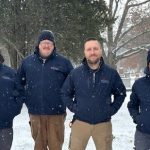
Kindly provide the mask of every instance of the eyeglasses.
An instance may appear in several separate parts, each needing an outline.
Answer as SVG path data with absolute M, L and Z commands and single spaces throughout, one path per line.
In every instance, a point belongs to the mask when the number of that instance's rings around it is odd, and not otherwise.
M 40 42 L 40 44 L 45 45 L 52 46 L 53 44 L 53 42 Z

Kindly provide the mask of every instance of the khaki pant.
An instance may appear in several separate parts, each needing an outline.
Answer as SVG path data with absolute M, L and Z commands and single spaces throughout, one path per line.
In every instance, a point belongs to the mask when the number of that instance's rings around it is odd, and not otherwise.
M 113 140 L 112 133 L 112 126 L 111 122 L 100 123 L 95 125 L 93 125 L 77 120 L 73 123 L 72 128 L 70 140 L 70 150 L 85 150 L 89 139 L 91 137 L 93 138 L 96 148 L 96 150 L 112 150 L 112 138 Z
M 30 115 L 31 130 L 32 136 L 35 142 L 35 145 L 34 150 L 62 150 L 62 146 L 64 141 L 64 127 L 65 115 Z

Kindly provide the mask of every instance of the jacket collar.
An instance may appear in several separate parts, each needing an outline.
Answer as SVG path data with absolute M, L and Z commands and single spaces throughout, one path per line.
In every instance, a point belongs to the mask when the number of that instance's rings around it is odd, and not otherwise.
M 35 53 L 37 57 L 41 60 L 46 59 L 46 61 L 47 61 L 54 58 L 56 55 L 56 49 L 54 49 L 51 55 L 46 58 L 42 58 L 40 55 L 38 46 L 37 48 L 36 46 L 34 53 L 34 55 Z
M 101 57 L 99 65 L 99 68 L 95 70 L 91 69 L 88 64 L 86 59 L 85 57 L 82 61 L 82 63 L 85 67 L 85 68 L 91 72 L 96 72 L 102 69 L 104 65 L 104 62 L 103 57 Z

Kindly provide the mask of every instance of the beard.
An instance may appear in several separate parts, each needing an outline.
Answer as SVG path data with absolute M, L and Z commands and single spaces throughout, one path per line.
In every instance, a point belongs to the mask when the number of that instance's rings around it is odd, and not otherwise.
M 46 50 L 48 51 L 46 51 L 43 53 L 42 53 L 39 51 L 40 56 L 44 59 L 46 59 L 54 52 L 52 51 Z
M 98 64 L 100 62 L 100 58 L 96 58 L 95 60 L 89 59 L 87 59 L 88 64 L 95 65 L 93 64 Z

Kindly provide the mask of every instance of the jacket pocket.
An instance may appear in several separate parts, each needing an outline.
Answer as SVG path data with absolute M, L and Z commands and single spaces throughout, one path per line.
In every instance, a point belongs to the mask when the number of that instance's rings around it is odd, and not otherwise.
M 104 109 L 106 109 L 106 113 L 108 117 L 111 117 L 113 112 L 111 105 L 106 105 L 108 106 Z

